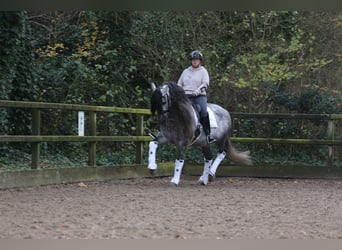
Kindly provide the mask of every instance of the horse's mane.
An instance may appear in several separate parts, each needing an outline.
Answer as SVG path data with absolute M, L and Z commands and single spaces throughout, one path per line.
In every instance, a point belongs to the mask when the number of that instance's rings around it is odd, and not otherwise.
M 165 82 L 158 88 L 152 93 L 151 100 L 151 112 L 153 115 L 157 111 L 159 118 L 160 122 L 163 122 L 163 118 L 162 113 L 163 113 L 162 106 L 162 94 L 160 88 L 165 85 L 168 85 L 171 104 L 169 108 L 170 115 L 168 116 L 169 122 L 172 120 L 172 122 L 184 124 L 183 129 L 186 134 L 191 137 L 193 132 L 193 123 L 194 125 L 193 117 L 193 113 L 191 101 L 189 99 L 185 94 L 183 88 L 179 86 L 174 82 Z
M 192 104 L 191 103 L 189 99 L 185 94 L 184 90 L 174 82 L 165 82 L 155 90 L 152 94 L 150 102 L 151 106 L 151 113 L 154 114 L 157 110 L 158 114 L 161 114 L 163 102 L 162 104 L 162 94 L 160 90 L 160 88 L 164 86 L 164 85 L 168 85 L 170 94 L 171 102 L 170 112 L 174 111 L 174 109 L 178 109 L 183 108 L 188 109 L 188 106 Z

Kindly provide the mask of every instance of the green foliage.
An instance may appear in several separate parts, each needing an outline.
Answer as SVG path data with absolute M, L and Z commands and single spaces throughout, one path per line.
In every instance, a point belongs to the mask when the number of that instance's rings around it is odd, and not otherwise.
M 48 150 L 46 149 L 50 148 L 43 144 L 42 146 L 40 161 L 41 162 L 40 167 L 44 169 L 55 168 L 71 168 L 82 167 L 87 166 L 87 155 L 86 150 L 79 151 L 77 149 L 74 154 L 69 154 L 68 156 L 68 151 L 62 150 L 59 152 Z M 11 147 L 9 150 L 9 154 L 5 156 L 0 156 L 0 171 L 6 171 L 27 170 L 31 169 L 31 153 L 16 149 Z
M 23 100 L 21 101 L 33 100 L 34 93 L 33 90 L 35 82 L 34 81 L 34 74 L 32 66 L 33 55 L 32 52 L 31 37 L 30 28 L 26 21 L 27 20 L 27 16 L 25 12 L 0 12 L 0 66 L 0 99 Z M 0 110 L 0 134 L 29 134 L 30 132 L 31 114 L 28 113 L 21 110 Z M 1 150 L 0 155 L 5 154 L 9 150 L 8 145 L 0 145 Z M 28 149 L 27 145 L 11 145 L 24 149 Z
M 337 98 L 326 92 L 316 89 L 307 89 L 300 93 L 296 94 L 292 94 L 288 92 L 282 91 L 278 89 L 273 87 L 270 92 L 268 101 L 273 104 L 277 112 L 281 107 L 286 108 L 283 110 L 299 113 L 324 114 L 328 114 L 341 113 L 341 110 L 338 105 L 341 100 L 340 98 Z
M 298 113 L 307 113 L 322 114 L 326 114 L 341 113 L 341 110 L 338 109 L 337 104 L 337 99 L 329 95 L 328 93 L 324 92 L 314 89 L 310 89 L 303 91 L 298 97 Z
M 233 63 L 227 67 L 227 74 L 231 76 L 229 82 L 237 88 L 247 91 L 248 95 L 248 106 L 246 106 L 249 112 L 258 112 L 264 108 L 263 104 L 269 97 L 269 90 L 263 83 L 268 83 L 268 86 L 273 85 L 279 88 L 299 80 L 305 73 L 305 68 L 319 68 L 329 63 L 329 61 L 323 60 L 303 60 L 310 52 L 311 47 L 314 37 L 310 35 L 308 39 L 302 30 L 297 25 L 299 16 L 297 12 L 288 12 L 280 13 L 274 12 L 266 13 L 252 13 L 244 19 L 248 23 L 247 27 L 251 29 L 251 33 L 247 44 L 248 48 L 244 48 L 245 52 L 236 56 Z M 278 28 L 273 29 L 274 22 L 282 22 L 282 18 L 291 15 L 291 23 L 283 23 L 286 32 L 279 32 Z M 263 23 L 264 25 L 257 25 Z M 227 77 L 222 80 L 228 79 Z

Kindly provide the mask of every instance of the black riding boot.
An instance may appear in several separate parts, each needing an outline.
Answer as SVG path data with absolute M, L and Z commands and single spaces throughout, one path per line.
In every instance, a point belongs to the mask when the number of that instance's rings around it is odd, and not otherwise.
M 210 125 L 209 116 L 207 115 L 206 117 L 202 117 L 201 116 L 200 121 L 203 127 L 203 129 L 207 137 L 207 140 L 209 144 L 210 144 L 216 141 L 212 136 L 211 138 L 210 131 Z

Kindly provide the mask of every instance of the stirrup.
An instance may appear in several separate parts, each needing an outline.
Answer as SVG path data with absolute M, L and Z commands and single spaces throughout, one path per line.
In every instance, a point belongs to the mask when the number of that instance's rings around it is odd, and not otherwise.
M 207 141 L 210 145 L 211 144 L 217 141 L 216 140 L 216 139 L 211 137 L 209 134 L 207 137 Z
M 200 129 L 200 125 L 197 125 L 197 127 L 194 135 L 190 144 L 191 145 L 195 143 L 199 138 L 201 133 Z

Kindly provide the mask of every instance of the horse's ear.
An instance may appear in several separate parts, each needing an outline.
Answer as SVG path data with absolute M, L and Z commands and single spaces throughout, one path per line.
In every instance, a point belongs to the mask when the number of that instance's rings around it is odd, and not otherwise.
M 156 86 L 155 83 L 152 82 L 151 85 L 152 91 L 156 90 Z
M 157 97 L 158 93 L 154 91 L 153 90 L 150 100 L 150 108 L 152 115 L 154 115 L 157 109 L 158 104 L 159 100 L 158 100 L 159 98 Z

